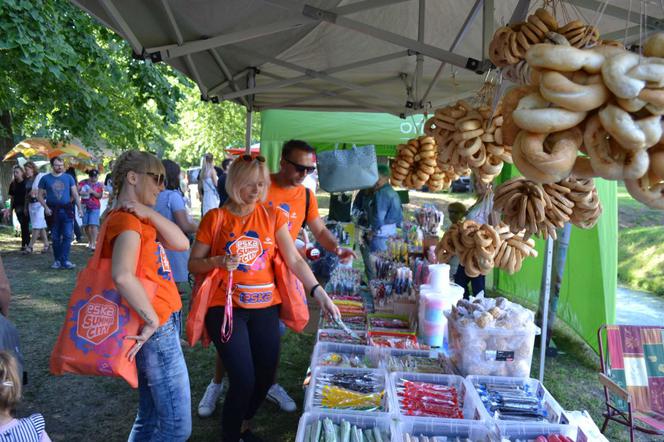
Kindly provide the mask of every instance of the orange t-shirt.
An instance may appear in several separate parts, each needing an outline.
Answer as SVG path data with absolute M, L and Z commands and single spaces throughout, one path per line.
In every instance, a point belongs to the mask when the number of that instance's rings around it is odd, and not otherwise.
M 288 218 L 288 226 L 291 237 L 295 240 L 304 221 L 310 222 L 319 216 L 317 201 L 315 195 L 302 185 L 295 186 L 286 188 L 278 186 L 273 179 L 265 202 L 266 206 L 280 209 Z M 309 209 L 306 214 L 306 192 L 310 192 L 310 198 Z
M 141 237 L 141 247 L 139 261 L 142 274 L 141 276 L 157 285 L 156 293 L 151 302 L 158 316 L 160 325 L 164 324 L 173 313 L 182 309 L 182 302 L 172 275 L 169 262 L 163 247 L 157 240 L 157 231 L 151 223 L 143 221 L 134 215 L 127 212 L 111 212 L 106 219 L 107 229 L 102 251 L 102 258 L 112 258 L 113 244 L 116 237 L 125 231 L 130 230 L 137 232 Z
M 275 232 L 288 221 L 282 212 L 256 205 L 255 210 L 244 219 L 223 208 L 210 210 L 201 221 L 195 241 L 212 246 L 214 233 L 213 228 L 221 216 L 218 236 L 214 240 L 214 247 L 209 256 L 232 254 L 240 256 L 240 264 L 237 270 L 233 272 L 233 307 L 252 309 L 269 307 L 281 303 L 281 299 L 275 287 L 275 278 L 272 264 L 276 251 Z M 228 276 L 224 270 L 223 284 L 213 293 L 209 306 L 222 306 L 226 304 L 226 291 Z

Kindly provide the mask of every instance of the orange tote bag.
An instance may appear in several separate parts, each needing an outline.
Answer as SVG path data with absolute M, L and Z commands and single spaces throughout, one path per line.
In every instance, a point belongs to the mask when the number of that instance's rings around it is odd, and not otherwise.
M 76 285 L 71 295 L 64 324 L 61 330 L 50 358 L 50 369 L 53 374 L 60 375 L 67 373 L 102 376 L 121 377 L 134 388 L 138 388 L 136 361 L 130 362 L 126 356 L 136 341 L 123 339 L 127 336 L 137 335 L 144 322 L 117 290 L 112 279 L 112 259 L 102 257 L 102 247 L 98 247 L 85 268 L 79 273 Z M 140 261 L 136 273 L 150 300 L 154 297 L 158 285 L 140 276 Z M 103 223 L 97 244 L 104 244 L 107 223 Z
M 186 322 L 186 334 L 188 343 L 192 348 L 200 339 L 205 348 L 210 342 L 205 326 L 205 316 L 207 312 L 210 300 L 214 292 L 224 280 L 223 276 L 229 273 L 224 269 L 216 268 L 205 274 L 199 274 L 195 276 L 195 282 L 192 292 L 192 297 L 189 311 Z M 212 244 L 210 248 L 210 255 L 216 250 L 216 246 L 218 235 L 221 225 L 222 219 L 221 214 L 224 212 L 219 212 L 220 216 L 217 217 L 213 229 L 214 234 Z
M 309 321 L 309 312 L 306 294 L 303 285 L 292 271 L 288 267 L 278 249 L 273 262 L 274 267 L 275 284 L 281 298 L 280 319 L 290 329 L 298 333 L 302 332 Z

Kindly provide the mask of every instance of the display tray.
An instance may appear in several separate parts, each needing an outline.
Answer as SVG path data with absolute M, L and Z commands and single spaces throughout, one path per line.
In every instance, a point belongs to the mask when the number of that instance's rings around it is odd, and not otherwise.
M 312 425 L 308 431 L 313 431 L 317 421 L 322 421 L 329 418 L 334 424 L 339 425 L 344 421 L 348 422 L 351 426 L 355 426 L 364 431 L 372 431 L 372 436 L 375 436 L 375 429 L 379 430 L 383 442 L 389 442 L 395 440 L 392 434 L 392 421 L 389 416 L 363 415 L 358 414 L 338 413 L 323 412 L 312 411 L 303 414 L 300 419 L 295 442 L 310 442 L 312 439 L 307 430 L 307 425 Z M 326 440 L 322 436 L 319 441 Z M 322 429 L 320 433 L 325 433 Z
M 441 421 L 440 419 L 426 418 L 415 418 L 403 417 L 399 421 L 394 423 L 394 428 L 392 431 L 392 442 L 408 442 L 407 435 L 417 437 L 424 436 L 428 438 L 437 437 L 443 438 L 444 437 L 451 441 L 457 440 L 477 442 L 492 442 L 496 440 L 497 432 L 496 428 L 492 431 L 485 423 L 478 421 L 456 420 L 458 421 Z
M 383 415 L 391 412 L 391 392 L 389 388 L 388 373 L 382 369 L 362 369 L 327 367 L 324 366 L 313 369 L 312 379 L 307 389 L 305 400 L 305 411 L 312 411 L 340 412 L 352 414 Z M 345 375 L 355 376 L 370 375 L 377 379 L 377 387 L 378 393 L 373 393 L 379 396 L 372 396 L 376 401 L 371 401 L 372 407 L 341 405 L 343 406 L 327 405 L 323 402 L 322 388 L 326 382 L 322 378 L 337 375 Z M 365 396 L 370 393 L 362 393 Z M 338 397 L 335 393 L 333 397 Z M 362 404 L 367 403 L 363 400 Z
M 420 417 L 435 418 L 431 416 L 413 416 L 412 412 L 402 406 L 399 393 L 399 385 L 401 380 L 405 380 L 432 384 L 456 388 L 458 407 L 463 414 L 463 420 L 478 421 L 484 421 L 486 414 L 482 414 L 483 406 L 477 395 L 473 393 L 472 385 L 468 384 L 463 377 L 452 375 L 448 375 L 402 372 L 390 373 L 390 399 L 392 400 L 391 409 L 395 416 L 404 417 Z M 458 418 L 435 417 L 436 420 L 452 422 L 462 420 Z
M 379 368 L 384 356 L 380 348 L 361 345 L 356 345 L 327 342 L 320 342 L 315 345 L 311 363 L 312 368 L 323 366 L 346 368 Z
M 338 329 L 319 329 L 317 332 L 317 342 L 327 342 L 342 343 L 354 345 L 368 345 L 368 340 L 367 333 L 362 331 L 354 331 L 360 339 L 354 339 L 349 334 L 342 330 Z
M 384 348 L 385 353 L 381 361 L 381 366 L 391 372 L 409 372 L 422 373 L 445 374 L 456 374 L 455 369 L 448 356 L 444 352 L 433 350 L 416 350 L 402 349 Z
M 576 426 L 564 425 L 549 425 L 527 424 L 507 424 L 499 423 L 498 426 L 502 440 L 506 442 L 509 441 L 514 442 L 519 441 L 529 441 L 533 440 L 539 436 L 562 435 L 568 437 L 574 442 L 589 442 L 585 436 Z
M 502 424 L 513 423 L 513 421 L 498 419 L 487 409 L 478 391 L 475 387 L 476 384 L 488 384 L 507 385 L 524 386 L 543 402 L 543 408 L 546 412 L 546 418 L 549 424 L 568 424 L 569 422 L 565 414 L 563 409 L 556 400 L 538 380 L 529 378 L 500 377 L 490 376 L 467 376 L 466 380 L 474 398 L 482 404 L 481 411 L 484 420 L 492 420 Z M 541 423 L 535 422 L 524 422 L 518 422 L 538 425 Z

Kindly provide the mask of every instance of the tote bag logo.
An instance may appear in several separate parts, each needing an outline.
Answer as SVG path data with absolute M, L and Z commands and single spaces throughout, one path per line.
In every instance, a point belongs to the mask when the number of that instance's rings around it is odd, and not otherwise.
M 78 317 L 76 334 L 81 338 L 95 345 L 99 345 L 119 330 L 119 316 L 118 305 L 99 295 L 95 295 L 86 303 L 81 307 Z
M 263 252 L 262 242 L 257 238 L 247 236 L 243 235 L 231 244 L 230 249 L 231 254 L 238 255 L 240 259 L 240 264 L 251 266 Z

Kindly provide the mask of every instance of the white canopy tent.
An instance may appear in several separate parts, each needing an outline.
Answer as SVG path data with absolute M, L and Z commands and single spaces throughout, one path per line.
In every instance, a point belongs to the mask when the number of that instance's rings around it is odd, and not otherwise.
M 403 117 L 437 108 L 460 97 L 471 95 L 480 87 L 491 64 L 485 55 L 494 29 L 512 19 L 521 20 L 542 1 L 513 0 L 163 0 L 72 0 L 77 5 L 130 42 L 136 57 L 166 62 L 196 82 L 204 100 L 233 100 L 254 111 L 279 108 L 292 109 L 386 112 Z M 660 0 L 561 0 L 553 2 L 561 19 L 580 18 L 599 27 L 604 38 L 634 41 L 653 30 L 664 29 L 664 9 Z

